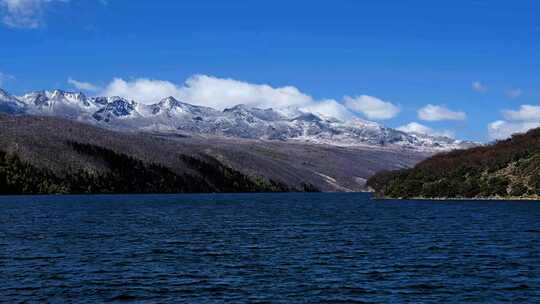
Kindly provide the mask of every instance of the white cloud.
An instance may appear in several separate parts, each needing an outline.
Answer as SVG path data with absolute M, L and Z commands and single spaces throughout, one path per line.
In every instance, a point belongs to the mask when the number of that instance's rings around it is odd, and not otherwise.
M 518 110 L 503 110 L 502 113 L 506 120 L 500 120 L 490 123 L 488 127 L 489 136 L 493 139 L 503 139 L 509 137 L 513 134 L 518 133 L 524 133 L 530 129 L 540 127 L 540 106 L 530 105 L 521 105 Z
M 540 121 L 540 106 L 528 105 L 521 105 L 520 109 L 516 111 L 512 110 L 504 110 L 502 111 L 503 115 L 507 120 L 522 121 Z
M 131 81 L 126 81 L 120 78 L 115 78 L 112 82 L 105 87 L 100 93 L 100 95 L 107 96 L 118 96 L 134 100 L 147 104 L 155 103 L 165 97 L 172 96 L 178 98 L 182 95 L 181 88 L 172 83 L 167 81 L 155 80 L 145 78 L 141 78 Z
M 328 100 L 324 100 L 317 102 L 315 102 L 308 106 L 300 108 L 304 111 L 320 115 L 337 118 L 341 120 L 348 120 L 354 117 L 354 114 L 349 111 L 344 105 L 335 100 L 330 99 Z
M 180 88 L 180 97 L 188 102 L 201 105 L 209 106 L 220 109 L 239 104 L 267 108 L 281 108 L 291 106 L 299 107 L 308 105 L 314 102 L 313 98 L 301 92 L 296 88 L 291 86 L 287 86 L 275 88 L 265 84 L 253 84 L 232 79 L 226 79 L 203 75 L 195 75 L 187 80 L 182 88 Z
M 432 121 L 455 120 L 465 120 L 467 116 L 465 112 L 457 111 L 453 111 L 449 109 L 443 105 L 435 105 L 429 104 L 419 110 L 418 111 L 418 117 L 423 120 L 428 121 Z
M 46 6 L 47 5 L 53 2 L 69 2 L 69 0 L 0 0 L 0 7 L 2 11 L 2 22 L 9 27 L 18 28 L 28 28 L 32 29 L 40 27 L 43 23 L 42 19 Z
M 440 132 L 435 130 L 431 128 L 416 122 L 412 122 L 408 124 L 398 127 L 397 130 L 398 130 L 409 133 L 414 133 L 430 135 L 435 136 L 443 136 L 447 137 L 454 138 L 454 133 L 451 131 L 447 130 Z
M 513 99 L 518 97 L 522 95 L 523 93 L 523 91 L 521 89 L 517 88 L 513 89 L 509 89 L 505 91 L 505 96 L 506 94 L 507 98 Z
M 504 139 L 509 137 L 514 134 L 519 133 L 523 133 L 533 128 L 540 127 L 540 121 L 522 122 L 512 122 L 501 120 L 493 122 L 488 125 L 488 132 L 491 139 Z
M 197 105 L 212 107 L 220 110 L 240 104 L 244 104 L 252 107 L 281 109 L 286 108 L 295 108 L 324 116 L 347 120 L 356 116 L 353 112 L 359 112 L 371 119 L 388 119 L 396 116 L 400 109 L 391 103 L 383 101 L 375 97 L 364 95 L 355 98 L 345 97 L 343 102 L 332 99 L 326 99 L 318 100 L 292 86 L 275 87 L 265 84 L 254 84 L 227 78 L 221 78 L 205 75 L 196 75 L 189 78 L 182 84 L 178 84 L 168 81 L 141 78 L 130 80 L 116 78 L 101 90 L 98 94 L 105 96 L 120 96 L 146 104 L 156 103 L 163 98 L 171 96 L 185 102 Z
M 78 81 L 72 78 L 68 78 L 67 82 L 76 88 L 80 90 L 88 91 L 93 92 L 100 90 L 100 87 L 88 82 L 84 82 Z
M 474 81 L 471 86 L 474 91 L 482 93 L 487 92 L 488 88 L 487 86 L 478 81 Z
M 276 88 L 263 84 L 252 84 L 231 79 L 225 79 L 204 75 L 195 75 L 186 80 L 185 84 L 181 86 L 168 81 L 156 80 L 142 78 L 131 81 L 126 81 L 120 78 L 114 79 L 100 94 L 108 96 L 120 96 L 148 104 L 154 103 L 167 96 L 172 96 L 189 103 L 222 109 L 243 103 L 248 106 L 270 108 L 268 107 L 281 108 L 291 106 L 299 107 L 311 105 L 315 102 L 311 97 L 301 92 L 297 88 L 289 86 Z
M 399 107 L 389 102 L 384 101 L 375 97 L 370 96 L 366 95 L 362 95 L 354 98 L 347 96 L 344 98 L 346 107 L 353 111 L 361 113 L 370 119 L 381 120 L 389 119 L 395 117 L 400 111 Z

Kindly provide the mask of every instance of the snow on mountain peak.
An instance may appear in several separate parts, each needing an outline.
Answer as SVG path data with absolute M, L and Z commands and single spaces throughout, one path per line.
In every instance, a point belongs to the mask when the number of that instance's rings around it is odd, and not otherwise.
M 24 113 L 25 107 L 25 105 L 14 96 L 11 95 L 5 91 L 0 88 L 0 112 L 10 113 L 15 114 L 20 113 Z
M 430 151 L 447 150 L 470 147 L 473 143 L 460 141 L 449 138 L 409 133 L 385 127 L 377 123 L 357 118 L 346 121 L 313 113 L 290 107 L 281 109 L 259 109 L 242 104 L 220 111 L 212 108 L 184 103 L 172 97 L 166 97 L 151 105 L 143 104 L 117 96 L 105 97 L 87 97 L 82 93 L 68 92 L 60 90 L 31 92 L 19 97 L 12 96 L 0 89 L 0 112 L 56 116 L 82 121 L 115 129 L 152 131 L 183 132 L 255 139 L 298 141 L 343 146 L 385 146 Z
M 3 100 L 11 97 L 11 95 L 7 93 L 7 92 L 0 88 L 0 99 L 2 99 Z

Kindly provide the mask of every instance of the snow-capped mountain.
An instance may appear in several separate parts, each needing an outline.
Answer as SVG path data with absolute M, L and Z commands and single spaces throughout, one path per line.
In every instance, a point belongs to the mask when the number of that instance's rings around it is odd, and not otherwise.
M 18 99 L 4 91 L 5 90 L 0 89 L 0 112 L 10 113 L 24 113 L 25 109 L 25 104 Z
M 12 97 L 18 99 L 24 106 L 24 113 L 32 115 L 36 115 L 59 116 L 71 119 L 82 119 L 88 117 L 101 108 L 105 104 L 97 104 L 94 98 L 89 98 L 81 93 L 66 92 L 59 90 L 52 91 L 41 91 L 31 92 L 19 97 Z
M 32 92 L 18 97 L 11 95 L 0 89 L 0 111 L 15 114 L 22 114 L 54 116 L 71 119 L 115 129 L 161 132 L 196 133 L 195 134 L 270 140 L 297 141 L 342 146 L 383 146 L 430 151 L 459 149 L 474 146 L 474 143 L 461 141 L 446 137 L 408 133 L 385 127 L 377 123 L 358 119 L 346 121 L 293 109 L 262 109 L 239 105 L 221 111 L 207 107 L 193 105 L 179 101 L 172 97 L 168 97 L 149 105 L 119 97 L 88 97 L 81 93 L 66 92 L 61 90 Z

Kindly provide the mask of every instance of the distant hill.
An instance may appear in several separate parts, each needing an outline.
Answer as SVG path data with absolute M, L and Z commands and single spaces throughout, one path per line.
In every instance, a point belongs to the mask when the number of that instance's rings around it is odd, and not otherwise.
M 515 135 L 509 139 L 487 146 L 438 154 L 421 162 L 411 169 L 379 173 L 370 178 L 367 184 L 374 189 L 377 197 L 396 198 L 523 198 L 540 199 L 540 129 L 535 129 L 523 134 Z
M 198 192 L 329 191 L 360 191 L 365 189 L 365 180 L 379 170 L 410 167 L 429 155 L 416 152 L 398 151 L 390 149 L 354 148 L 273 141 L 240 139 L 235 138 L 188 136 L 173 134 L 138 132 L 118 132 L 70 120 L 51 117 L 0 114 L 0 194 L 79 193 L 161 193 Z

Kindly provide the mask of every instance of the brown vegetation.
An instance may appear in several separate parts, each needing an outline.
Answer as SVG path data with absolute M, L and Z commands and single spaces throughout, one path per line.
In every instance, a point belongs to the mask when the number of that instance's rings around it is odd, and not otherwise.
M 412 169 L 388 172 L 388 171 L 378 173 L 368 181 L 368 185 L 375 189 L 377 195 L 381 197 L 410 198 L 444 198 L 534 198 L 540 196 L 540 129 L 535 129 L 523 134 L 515 135 L 509 139 L 497 142 L 492 145 L 438 154 L 421 162 Z

